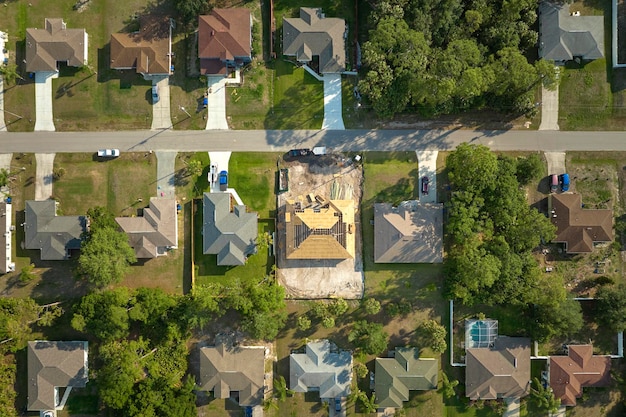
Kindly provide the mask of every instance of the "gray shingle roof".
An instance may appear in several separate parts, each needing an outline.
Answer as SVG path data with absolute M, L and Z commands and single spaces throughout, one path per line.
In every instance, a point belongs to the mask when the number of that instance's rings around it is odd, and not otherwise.
M 294 56 L 299 62 L 310 62 L 315 55 L 319 56 L 319 73 L 338 73 L 345 70 L 345 45 L 344 34 L 346 29 L 344 19 L 336 18 L 328 18 L 323 15 L 321 8 L 300 7 L 300 18 L 283 18 L 283 54 L 287 56 Z
M 338 351 L 327 339 L 315 342 L 308 342 L 305 353 L 291 353 L 290 358 L 290 388 L 297 392 L 306 392 L 312 389 L 319 390 L 320 399 L 347 397 L 350 393 L 350 389 L 352 370 L 352 354 L 347 351 Z
M 164 253 L 167 248 L 173 247 L 177 247 L 178 237 L 178 229 L 176 199 L 171 199 L 151 197 L 149 207 L 143 209 L 143 217 L 118 217 L 115 219 L 122 229 L 128 236 L 130 246 L 134 248 L 136 257 L 140 259 L 145 258 L 154 258 Z
M 56 216 L 56 201 L 52 200 L 38 201 L 30 200 L 26 201 L 25 216 L 25 245 L 26 249 L 39 249 L 41 252 L 40 256 L 42 260 L 63 260 L 68 258 L 68 249 L 80 249 L 81 243 L 80 236 L 86 229 L 86 218 L 83 216 Z
M 27 355 L 28 367 L 28 410 L 32 411 L 47 410 L 54 410 L 57 405 L 55 399 L 55 388 L 68 387 L 85 387 L 88 380 L 88 341 L 73 341 L 69 342 L 55 341 L 30 341 L 28 345 Z
M 235 206 L 231 213 L 231 198 L 230 193 L 204 193 L 203 202 L 203 254 L 217 254 L 217 265 L 244 265 L 248 255 L 256 254 L 256 241 L 258 234 L 257 222 L 258 218 L 257 213 L 248 213 L 245 206 Z
M 416 200 L 402 203 L 398 208 L 386 203 L 374 204 L 374 258 L 376 263 L 441 263 L 443 259 L 443 228 L 442 224 L 443 208 L 441 204 L 419 204 Z
M 65 24 L 61 18 L 45 18 L 45 29 L 30 28 L 26 29 L 26 68 L 27 72 L 48 71 L 52 72 L 57 71 L 57 62 L 67 62 L 68 66 L 81 67 L 87 62 L 87 48 L 88 36 L 85 29 L 67 29 Z
M 587 60 L 602 58 L 604 54 L 604 16 L 571 16 L 569 12 L 570 4 L 554 4 L 544 0 L 539 6 L 540 40 L 539 54 L 541 58 L 557 61 L 566 61 L 571 60 L 575 57 L 581 57 Z
M 409 392 L 413 390 L 431 390 L 437 388 L 439 364 L 438 360 L 431 358 L 419 358 L 419 348 L 396 348 L 394 358 L 376 358 L 375 365 L 375 385 L 376 401 L 380 408 L 392 407 L 401 409 L 403 402 L 409 400 Z
M 215 398 L 230 398 L 230 391 L 237 391 L 239 395 L 239 406 L 252 406 L 260 404 L 263 398 L 264 376 L 264 347 L 246 347 L 242 346 L 228 347 L 224 344 L 213 347 L 204 347 L 200 349 L 200 386 L 202 390 L 213 391 Z
M 530 339 L 526 338 L 500 336 L 495 339 L 493 348 L 474 348 L 466 349 L 466 396 L 473 400 L 484 399 L 519 398 L 528 395 L 530 387 Z

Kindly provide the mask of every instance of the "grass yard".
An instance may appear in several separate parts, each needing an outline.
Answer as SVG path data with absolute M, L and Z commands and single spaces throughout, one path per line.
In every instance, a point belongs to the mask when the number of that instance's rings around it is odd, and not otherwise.
M 59 202 L 59 214 L 70 215 L 85 215 L 88 209 L 97 206 L 103 206 L 109 209 L 115 216 L 136 214 L 137 209 L 142 208 L 148 204 L 150 197 L 155 196 L 156 160 L 155 154 L 133 153 L 124 153 L 118 158 L 108 161 L 97 161 L 93 154 L 84 153 L 80 154 L 59 154 L 55 157 L 54 170 L 62 168 L 66 171 L 61 178 L 54 183 L 53 195 Z M 144 202 L 139 202 L 140 197 Z
M 276 214 L 276 196 L 275 192 L 277 188 L 276 182 L 277 160 L 283 156 L 279 153 L 232 153 L 229 163 L 229 186 L 235 188 L 245 204 L 253 211 L 257 212 L 260 218 L 273 218 Z

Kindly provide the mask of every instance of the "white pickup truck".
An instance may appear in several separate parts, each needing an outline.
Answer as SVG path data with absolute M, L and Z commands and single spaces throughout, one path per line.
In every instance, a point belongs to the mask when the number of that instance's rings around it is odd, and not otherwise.
M 101 149 L 97 151 L 97 156 L 103 158 L 110 158 L 119 157 L 120 153 L 119 149 Z

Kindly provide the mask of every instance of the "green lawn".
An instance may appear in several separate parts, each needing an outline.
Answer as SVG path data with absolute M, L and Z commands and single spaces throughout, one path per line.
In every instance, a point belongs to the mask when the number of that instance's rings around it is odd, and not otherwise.
M 277 160 L 283 156 L 278 153 L 232 153 L 229 163 L 229 186 L 235 188 L 245 204 L 253 211 L 257 212 L 261 218 L 266 218 L 275 217 L 276 203 L 276 184 Z
M 79 154 L 57 154 L 55 158 L 54 169 L 58 171 L 61 167 L 65 172 L 61 178 L 54 182 L 53 195 L 59 202 L 59 212 L 66 215 L 85 215 L 88 209 L 97 206 L 107 207 L 115 216 L 136 214 L 136 210 L 147 205 L 150 197 L 155 196 L 156 160 L 155 156 L 142 153 L 124 153 L 117 159 L 105 161 L 99 161 L 89 152 Z M 137 202 L 141 198 L 144 202 Z

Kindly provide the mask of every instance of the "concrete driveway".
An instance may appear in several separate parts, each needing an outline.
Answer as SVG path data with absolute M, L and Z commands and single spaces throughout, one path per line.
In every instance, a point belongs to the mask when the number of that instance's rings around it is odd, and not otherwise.
M 170 97 L 169 76 L 165 75 L 152 75 L 151 78 L 153 87 L 155 84 L 158 88 L 159 100 L 155 103 L 153 103 L 153 115 L 151 129 L 155 130 L 162 129 L 168 129 L 172 127 L 170 104 Z
M 210 164 L 214 165 L 213 164 L 217 165 L 217 174 L 218 173 L 223 170 L 229 171 L 229 160 L 232 152 L 208 152 L 210 160 Z M 211 192 L 220 192 L 219 181 L 217 180 L 213 183 L 211 183 Z
M 324 82 L 324 117 L 322 127 L 323 130 L 345 130 L 345 128 L 342 116 L 342 89 L 341 74 L 324 74 L 323 78 Z
M 437 203 L 437 183 L 436 166 L 438 151 L 416 151 L 419 172 L 418 177 L 419 178 L 417 186 L 419 187 L 419 201 L 422 203 Z M 429 193 L 425 195 L 421 193 L 422 179 L 425 175 L 429 178 Z
M 507 406 L 507 407 L 503 415 L 503 417 L 519 417 L 520 415 L 520 399 L 518 398 L 505 398 L 504 400 Z
M 5 132 L 8 130 L 7 129 L 4 116 L 4 92 L 3 79 L 1 75 L 0 78 L 0 132 Z
M 225 101 L 226 99 L 226 79 L 222 76 L 207 76 L 208 84 L 208 109 L 206 130 L 225 130 L 229 129 L 226 117 Z
M 35 131 L 55 131 L 53 119 L 52 90 L 52 79 L 58 77 L 58 73 L 54 72 L 35 72 L 35 91 L 36 99 L 35 103 L 36 113 Z
M 541 121 L 539 130 L 559 130 L 558 122 L 559 110 L 559 92 L 558 85 L 555 91 L 551 91 L 542 86 Z
M 40 201 L 49 199 L 52 195 L 53 189 L 53 166 L 55 155 L 54 153 L 49 153 L 47 154 L 35 153 L 36 163 L 36 171 L 35 194 L 35 200 Z
M 545 152 L 545 157 L 547 161 L 548 171 L 548 175 L 556 174 L 559 175 L 566 173 L 565 161 L 566 153 L 564 152 Z
M 157 196 L 167 198 L 175 198 L 175 161 L 177 152 L 173 151 L 156 151 L 155 154 L 157 158 Z
M 0 154 L 0 169 L 5 169 L 10 172 L 10 168 L 12 159 L 12 155 L 13 154 L 10 153 L 6 154 Z M 0 191 L 1 193 L 10 194 L 8 185 L 7 187 L 0 187 Z

